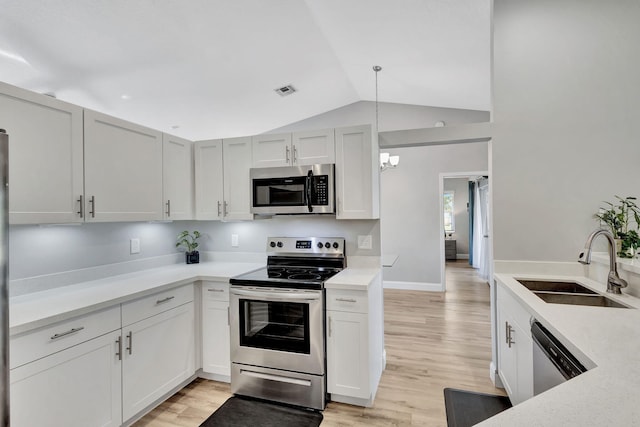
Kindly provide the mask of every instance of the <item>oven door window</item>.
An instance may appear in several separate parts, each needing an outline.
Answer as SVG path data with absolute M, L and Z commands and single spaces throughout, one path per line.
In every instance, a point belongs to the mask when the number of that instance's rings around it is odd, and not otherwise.
M 257 179 L 253 179 L 254 193 L 253 207 L 283 206 L 306 206 L 306 177 L 290 177 L 292 178 Z
M 239 307 L 240 331 L 240 345 L 243 346 L 306 354 L 310 354 L 309 317 L 309 305 L 305 303 L 277 302 L 260 301 L 244 299 L 240 299 Z

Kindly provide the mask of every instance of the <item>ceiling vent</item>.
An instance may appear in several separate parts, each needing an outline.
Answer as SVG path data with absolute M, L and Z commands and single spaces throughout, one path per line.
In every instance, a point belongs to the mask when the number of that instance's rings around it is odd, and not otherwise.
M 292 94 L 297 91 L 296 90 L 292 85 L 288 85 L 275 89 L 275 91 L 281 96 L 287 96 Z

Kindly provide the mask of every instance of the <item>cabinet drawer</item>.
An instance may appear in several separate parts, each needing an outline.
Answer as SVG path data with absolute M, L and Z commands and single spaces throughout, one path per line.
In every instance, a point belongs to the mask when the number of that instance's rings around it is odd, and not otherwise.
M 326 309 L 330 310 L 347 312 L 366 313 L 368 312 L 368 302 L 367 293 L 363 291 L 339 290 L 328 289 L 326 292 Z
M 80 316 L 17 335 L 10 338 L 10 369 L 14 368 L 89 340 L 120 328 L 120 305 L 86 315 Z
M 229 301 L 229 284 L 224 282 L 203 281 L 202 284 L 203 300 L 224 301 Z
M 122 304 L 122 326 L 126 326 L 189 302 L 194 300 L 194 293 L 193 284 L 189 284 L 184 286 L 161 292 L 129 302 Z

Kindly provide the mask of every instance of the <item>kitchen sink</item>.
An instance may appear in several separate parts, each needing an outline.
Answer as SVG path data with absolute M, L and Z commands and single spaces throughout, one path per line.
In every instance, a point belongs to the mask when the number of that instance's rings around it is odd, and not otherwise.
M 596 294 L 568 294 L 549 292 L 534 292 L 537 296 L 546 302 L 556 304 L 562 304 L 579 305 L 604 307 L 621 308 L 630 308 L 626 306 L 602 295 Z
M 572 281 L 530 280 L 522 280 L 518 279 L 517 281 L 530 290 L 534 292 L 540 292 L 538 291 L 555 293 L 586 294 L 598 294 L 582 285 Z
M 536 280 L 517 279 L 517 281 L 530 290 L 537 296 L 547 303 L 606 307 L 619 308 L 630 308 L 594 291 L 576 282 L 572 281 Z

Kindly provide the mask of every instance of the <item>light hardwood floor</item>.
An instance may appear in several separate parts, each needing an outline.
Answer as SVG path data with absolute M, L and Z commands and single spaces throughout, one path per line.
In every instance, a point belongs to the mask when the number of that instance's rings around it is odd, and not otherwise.
M 387 362 L 373 408 L 364 408 L 330 402 L 324 412 L 323 427 L 346 426 L 446 426 L 443 389 L 449 387 L 504 395 L 504 390 L 494 388 L 489 378 L 489 365 L 491 357 L 490 334 L 489 285 L 481 280 L 465 261 L 447 263 L 447 293 L 389 290 L 384 290 L 385 316 L 385 343 Z M 136 423 L 136 427 L 198 426 L 231 395 L 229 384 L 197 379 Z

